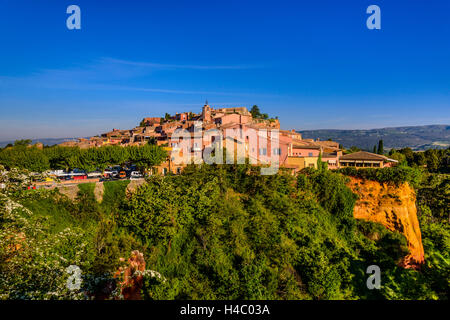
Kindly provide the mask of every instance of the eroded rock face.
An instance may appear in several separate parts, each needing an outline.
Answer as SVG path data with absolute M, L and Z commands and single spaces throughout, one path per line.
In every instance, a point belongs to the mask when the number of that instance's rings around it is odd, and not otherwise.
M 142 185 L 146 183 L 147 182 L 143 179 L 139 179 L 141 180 L 131 180 L 129 184 L 127 186 L 126 190 L 126 194 L 129 196 L 134 192 Z
M 382 184 L 375 181 L 363 180 L 352 177 L 348 185 L 352 191 L 359 196 L 354 209 L 354 217 L 357 219 L 362 219 L 382 224 L 391 231 L 396 231 L 401 233 L 405 236 L 410 253 L 403 260 L 402 265 L 406 268 L 419 268 L 424 261 L 424 251 L 422 243 L 421 233 L 417 216 L 415 191 L 407 183 L 397 186 Z
M 121 267 L 115 276 L 116 278 L 121 277 L 122 281 L 118 284 L 122 295 L 125 300 L 141 300 L 141 290 L 143 286 L 143 277 L 142 273 L 146 270 L 145 269 L 146 264 L 142 253 L 136 250 L 132 252 L 127 264 L 125 267 Z

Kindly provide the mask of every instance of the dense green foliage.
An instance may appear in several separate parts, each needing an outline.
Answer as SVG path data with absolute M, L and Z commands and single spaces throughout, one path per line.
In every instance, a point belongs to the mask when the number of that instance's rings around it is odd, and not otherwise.
M 418 186 L 422 182 L 423 176 L 422 171 L 418 169 L 405 166 L 400 166 L 396 167 L 386 168 L 381 169 L 369 168 L 365 168 L 357 169 L 353 167 L 349 167 L 338 169 L 337 171 L 345 175 L 351 176 L 363 179 L 377 181 L 383 183 L 391 183 L 397 185 L 404 182 L 407 182 L 414 186 Z
M 7 168 L 13 168 L 26 169 L 35 172 L 42 172 L 51 169 L 61 169 L 68 170 L 77 168 L 92 171 L 98 169 L 102 170 L 109 166 L 116 165 L 120 165 L 129 162 L 144 168 L 148 168 L 159 164 L 167 158 L 167 152 L 159 146 L 153 145 L 119 147 L 121 146 L 107 146 L 95 148 L 83 149 L 76 147 L 66 147 L 56 146 L 40 149 L 34 146 L 27 146 L 23 144 L 19 144 L 13 147 L 6 148 L 0 151 L 0 163 Z
M 352 219 L 355 196 L 346 185 L 347 178 L 341 174 L 325 170 L 307 169 L 296 177 L 282 173 L 270 176 L 260 176 L 260 169 L 249 165 L 197 166 L 191 165 L 180 175 L 154 176 L 129 196 L 125 197 L 126 182 L 106 182 L 102 202 L 98 204 L 94 195 L 94 184 L 82 184 L 74 202 L 54 191 L 42 190 L 18 191 L 13 194 L 2 195 L 2 201 L 20 203 L 24 208 L 9 209 L 7 205 L 0 206 L 0 298 L 84 298 L 88 296 L 105 297 L 113 294 L 104 288 L 114 287 L 113 273 L 119 268 L 119 257 L 128 257 L 132 249 L 143 251 L 148 269 L 161 273 L 165 282 L 146 275 L 143 296 L 148 299 L 429 299 L 448 299 L 449 250 L 448 215 L 448 177 L 431 178 L 428 183 L 438 194 L 435 201 L 428 199 L 426 189 L 419 189 L 420 217 L 427 263 L 421 271 L 403 269 L 397 265 L 407 252 L 406 241 L 402 235 L 388 231 L 380 225 Z M 64 285 L 69 275 L 64 270 L 71 264 L 79 265 L 83 273 L 82 291 L 69 292 Z M 368 290 L 366 268 L 375 264 L 382 269 L 382 286 L 380 290 Z
M 125 191 L 130 181 L 127 180 L 117 181 L 111 181 L 103 183 L 104 187 L 104 191 L 103 198 L 101 205 L 104 212 L 110 214 L 115 213 L 121 205 L 124 198 Z
M 80 184 L 77 198 L 73 202 L 55 190 L 36 190 L 16 192 L 8 195 L 0 193 L 0 299 L 85 299 L 91 297 L 104 297 L 103 291 L 109 286 L 115 288 L 115 280 L 111 277 L 120 265 L 119 258 L 128 256 L 132 249 L 141 249 L 141 245 L 132 237 L 118 228 L 111 213 L 120 206 L 120 202 L 125 200 L 124 181 L 116 181 L 114 186 L 105 188 L 104 199 L 115 199 L 112 203 L 97 203 L 93 192 L 95 184 Z M 82 290 L 69 291 L 66 284 L 70 275 L 65 271 L 69 265 L 78 265 L 82 271 Z M 108 296 L 112 294 L 110 289 Z M 122 193 L 118 194 L 119 189 Z
M 344 299 L 364 298 L 426 299 L 447 297 L 448 284 L 437 285 L 445 275 L 445 270 L 435 271 L 437 275 L 431 280 L 426 274 L 398 267 L 398 263 L 407 251 L 405 239 L 399 234 L 393 233 L 376 224 L 353 220 L 354 195 L 345 185 L 345 178 L 338 174 L 327 171 L 308 170 L 296 179 L 286 175 L 260 176 L 248 166 L 226 167 L 204 166 L 199 169 L 191 167 L 183 175 L 163 178 L 155 177 L 135 193 L 118 214 L 117 221 L 150 248 L 148 262 L 169 280 L 165 283 L 149 284 L 145 291 L 148 298 L 157 299 L 187 298 L 196 299 Z M 365 269 L 372 264 L 380 265 L 386 280 L 380 291 L 367 290 Z
M 450 176 L 446 174 L 430 174 L 426 178 L 417 193 L 417 199 L 418 215 L 421 228 L 424 249 L 425 251 L 425 265 L 422 270 L 424 275 L 428 278 L 432 280 L 434 290 L 439 293 L 441 298 L 443 298 L 442 292 L 449 292 L 450 284 Z

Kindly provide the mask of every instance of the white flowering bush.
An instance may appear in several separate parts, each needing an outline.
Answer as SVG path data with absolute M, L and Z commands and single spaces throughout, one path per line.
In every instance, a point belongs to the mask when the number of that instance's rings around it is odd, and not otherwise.
M 136 275 L 143 275 L 143 282 L 144 284 L 142 290 L 144 299 L 158 300 L 175 299 L 176 297 L 177 288 L 172 287 L 174 285 L 173 281 L 169 281 L 162 275 L 156 271 L 148 269 L 142 272 L 136 270 Z
M 23 189 L 31 184 L 32 178 L 32 174 L 26 170 L 18 169 L 14 168 L 8 171 L 0 164 L 0 192 L 5 193 L 12 193 L 19 190 Z
M 27 189 L 35 176 L 27 171 L 13 169 L 8 171 L 0 166 L 0 300 L 13 299 L 35 299 L 39 300 L 56 299 L 123 299 L 120 284 L 119 257 L 129 254 L 133 248 L 140 248 L 140 244 L 129 234 L 117 229 L 113 219 L 104 213 L 94 197 L 87 192 L 81 193 L 92 197 L 78 197 L 74 202 L 59 192 L 58 189 L 43 189 L 33 190 Z M 150 269 L 132 275 L 132 277 L 163 279 L 160 274 Z
M 6 170 L 4 166 L 0 165 L 0 192 L 12 195 L 17 192 L 24 190 L 28 187 L 32 185 L 33 182 L 45 179 L 46 178 L 51 178 L 48 172 L 38 173 L 34 173 L 29 171 L 25 169 L 11 168 L 10 170 Z
M 34 217 L 32 212 L 0 192 L 0 299 L 81 299 L 86 297 L 80 290 L 71 291 L 67 286 L 67 280 L 70 275 L 65 270 L 70 265 L 77 265 L 81 268 L 86 265 L 87 244 L 81 231 L 67 228 L 60 232 L 55 234 L 47 232 L 44 217 Z

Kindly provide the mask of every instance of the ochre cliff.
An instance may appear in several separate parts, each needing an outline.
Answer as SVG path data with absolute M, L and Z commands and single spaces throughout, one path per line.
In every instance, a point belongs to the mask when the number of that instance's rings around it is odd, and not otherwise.
M 351 178 L 348 184 L 352 191 L 359 196 L 354 209 L 354 217 L 357 219 L 362 219 L 382 224 L 391 231 L 396 231 L 401 233 L 405 236 L 410 253 L 403 259 L 402 265 L 406 268 L 419 268 L 424 261 L 424 251 L 421 237 L 421 233 L 417 216 L 416 203 L 416 198 L 414 190 L 407 182 L 397 186 L 381 183 L 375 181 L 363 180 L 355 178 Z
M 141 290 L 143 286 L 143 277 L 142 272 L 144 272 L 146 264 L 142 253 L 136 250 L 131 253 L 131 257 L 128 259 L 128 263 L 124 266 L 119 268 L 114 277 L 119 279 L 119 287 L 124 300 L 141 300 Z

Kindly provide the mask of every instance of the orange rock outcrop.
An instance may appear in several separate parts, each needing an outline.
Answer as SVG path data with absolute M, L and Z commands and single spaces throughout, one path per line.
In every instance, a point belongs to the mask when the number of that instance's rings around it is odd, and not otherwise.
M 143 286 L 143 277 L 142 272 L 144 272 L 146 264 L 142 253 L 136 250 L 131 253 L 131 256 L 128 260 L 127 266 L 119 268 L 119 270 L 114 277 L 118 278 L 123 277 L 121 282 L 119 283 L 119 287 L 124 300 L 141 300 L 141 290 Z
M 398 186 L 376 182 L 376 181 L 363 180 L 355 178 L 351 178 L 348 184 L 352 191 L 359 196 L 354 209 L 354 217 L 357 219 L 362 219 L 382 224 L 389 230 L 400 232 L 405 236 L 410 253 L 403 259 L 402 266 L 406 268 L 419 268 L 424 261 L 424 251 L 422 243 L 421 233 L 417 216 L 416 201 L 415 191 L 408 183 L 404 183 Z

